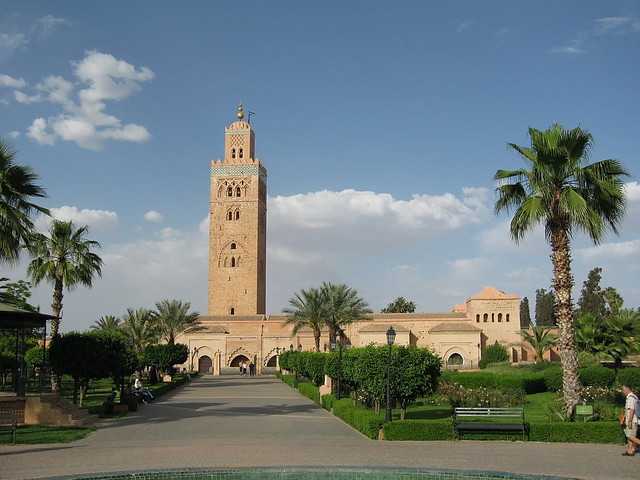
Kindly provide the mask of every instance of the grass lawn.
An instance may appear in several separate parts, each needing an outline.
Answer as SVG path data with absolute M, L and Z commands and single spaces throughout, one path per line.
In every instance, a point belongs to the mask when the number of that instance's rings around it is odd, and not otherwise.
M 18 426 L 16 433 L 16 444 L 40 444 L 63 443 L 69 443 L 85 437 L 92 432 L 95 431 L 95 427 L 86 428 L 60 427 L 36 425 L 30 426 Z M 10 444 L 11 440 L 11 433 L 2 431 L 0 434 L 0 444 Z
M 545 362 L 538 364 L 532 364 L 512 366 L 511 362 L 505 362 L 503 363 L 493 364 L 482 370 L 484 372 L 500 375 L 529 375 L 543 372 L 546 369 L 555 366 L 559 366 L 560 362 Z

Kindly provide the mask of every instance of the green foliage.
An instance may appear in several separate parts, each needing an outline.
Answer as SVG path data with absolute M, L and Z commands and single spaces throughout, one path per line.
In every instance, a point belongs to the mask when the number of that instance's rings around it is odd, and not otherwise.
M 603 366 L 597 365 L 587 367 L 578 369 L 582 386 L 607 387 L 611 387 L 614 383 L 616 379 L 616 372 L 613 370 Z
M 394 421 L 383 425 L 383 429 L 384 439 L 388 441 L 446 441 L 452 439 L 452 426 L 450 418 L 449 420 L 416 420 Z
M 90 330 L 95 331 L 109 331 L 114 332 L 119 330 L 121 326 L 121 322 L 120 319 L 112 315 L 108 315 L 102 317 L 93 323 L 95 324 L 90 327 Z
M 283 326 L 294 325 L 290 335 L 295 336 L 301 328 L 310 328 L 314 334 L 314 343 L 317 351 L 319 351 L 319 343 L 322 329 L 325 323 L 325 319 L 327 314 L 327 307 L 326 298 L 318 288 L 313 287 L 308 290 L 301 289 L 300 293 L 295 293 L 293 297 L 289 300 L 290 307 L 283 309 L 281 312 L 287 314 L 287 319 L 283 322 Z
M 314 382 L 318 387 L 324 383 L 325 365 L 327 355 L 319 352 L 310 352 L 299 352 L 299 365 L 304 376 Z
M 195 333 L 203 330 L 204 328 L 200 323 L 198 312 L 188 312 L 191 307 L 190 301 L 184 303 L 180 300 L 167 300 L 156 302 L 156 311 L 151 312 L 151 316 L 158 336 L 169 344 L 175 344 L 175 337 L 181 334 Z
M 416 309 L 416 304 L 412 301 L 408 301 L 403 297 L 398 297 L 390 303 L 386 307 L 381 310 L 381 313 L 414 313 Z
M 16 444 L 31 445 L 41 444 L 70 443 L 85 437 L 94 431 L 96 427 L 82 428 L 35 425 L 25 425 L 19 426 L 16 432 Z M 0 432 L 0 444 L 9 444 L 11 440 L 10 437 L 10 432 Z
M 443 371 L 440 377 L 440 381 L 446 381 L 469 387 L 504 388 L 519 389 L 528 395 L 547 391 L 545 380 L 542 374 L 515 375 L 498 375 L 487 372 L 459 372 Z
M 154 367 L 164 373 L 168 373 L 171 367 L 176 364 L 184 363 L 187 359 L 189 354 L 187 346 L 182 344 L 163 344 L 161 345 L 148 345 L 143 349 L 142 361 L 144 365 Z
M 287 350 L 280 354 L 279 359 L 279 364 L 281 369 L 284 370 L 289 371 L 293 371 L 292 366 L 292 358 L 294 354 L 294 352 L 289 350 Z
M 399 346 L 392 349 L 392 373 L 390 380 L 391 397 L 399 403 L 403 417 L 409 403 L 420 397 L 431 395 L 438 388 L 438 378 L 441 366 L 441 358 L 425 348 L 419 348 L 413 344 L 408 346 Z
M 384 418 L 376 414 L 369 409 L 357 405 L 353 405 L 351 399 L 344 399 L 332 402 L 333 414 L 371 439 L 377 439 L 379 431 L 384 423 Z
M 479 367 L 482 369 L 486 368 L 489 364 L 505 362 L 509 360 L 509 354 L 506 348 L 500 344 L 496 341 L 494 345 L 490 345 L 485 348 L 482 353 L 482 357 L 479 363 Z
M 298 384 L 298 390 L 300 394 L 310 399 L 314 402 L 318 404 L 320 403 L 319 389 L 317 385 L 313 383 L 309 382 L 302 382 Z
M 563 390 L 563 374 L 562 367 L 554 367 L 548 369 L 543 372 L 543 377 L 548 391 L 553 392 L 557 392 Z
M 524 297 L 520 303 L 520 329 L 526 329 L 531 328 L 533 325 L 531 318 L 529 301 L 527 297 Z
M 26 351 L 25 356 L 25 362 L 29 368 L 40 367 L 45 363 L 49 363 L 48 360 L 48 347 L 46 350 L 46 354 L 41 346 L 35 346 Z
M 617 376 L 617 383 L 620 385 L 628 384 L 631 388 L 636 394 L 640 394 L 640 368 L 628 367 L 620 370 Z
M 555 311 L 556 297 L 553 290 L 546 291 L 545 289 L 538 289 L 536 292 L 536 303 L 535 310 L 536 326 L 553 327 L 557 324 Z
M 19 280 L 16 282 L 6 283 L 0 287 L 0 302 L 11 305 L 23 310 L 34 312 L 39 311 L 27 302 L 31 295 L 31 284 L 23 280 Z M 7 279 L 0 279 L 0 281 L 9 280 Z
M 453 383 L 443 382 L 438 390 L 438 397 L 447 398 L 452 408 L 459 407 L 471 408 L 482 407 L 513 407 L 525 404 L 525 395 L 523 390 L 516 388 L 507 388 L 467 387 Z
M 600 286 L 602 268 L 596 267 L 589 272 L 587 279 L 583 282 L 583 286 L 581 291 L 581 295 L 577 302 L 578 307 L 577 311 L 577 315 L 580 316 L 589 314 L 595 317 L 601 317 L 606 315 L 606 299 L 604 293 Z
M 531 327 L 531 333 L 527 330 L 523 330 L 516 332 L 523 337 L 524 342 L 518 342 L 512 345 L 529 349 L 529 348 L 533 349 L 535 356 L 535 363 L 540 363 L 544 362 L 544 354 L 557 345 L 557 336 L 551 332 L 549 327 L 540 326 Z
M 322 398 L 322 407 L 329 411 L 333 408 L 333 404 L 336 400 L 336 399 L 335 395 L 331 394 L 327 394 L 329 395 L 323 395 Z

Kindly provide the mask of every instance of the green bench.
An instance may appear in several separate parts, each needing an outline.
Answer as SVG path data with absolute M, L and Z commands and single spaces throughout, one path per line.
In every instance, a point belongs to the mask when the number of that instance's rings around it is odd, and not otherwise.
M 11 431 L 11 444 L 14 445 L 16 440 L 16 436 L 17 422 L 15 412 L 15 410 L 11 409 L 2 409 L 0 412 L 0 431 Z
M 495 432 L 503 431 L 508 432 L 521 431 L 523 436 L 523 441 L 525 441 L 525 429 L 524 408 L 466 408 L 458 407 L 454 409 L 454 414 L 452 419 L 453 425 L 453 439 L 455 442 L 456 432 L 464 431 Z M 517 423 L 514 419 L 518 419 Z

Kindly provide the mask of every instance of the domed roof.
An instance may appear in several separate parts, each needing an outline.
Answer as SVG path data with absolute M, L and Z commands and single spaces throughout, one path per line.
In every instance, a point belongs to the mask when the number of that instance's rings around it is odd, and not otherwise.
M 248 123 L 244 121 L 237 121 L 230 125 L 229 130 L 247 130 L 251 128 L 249 124 L 250 123 Z

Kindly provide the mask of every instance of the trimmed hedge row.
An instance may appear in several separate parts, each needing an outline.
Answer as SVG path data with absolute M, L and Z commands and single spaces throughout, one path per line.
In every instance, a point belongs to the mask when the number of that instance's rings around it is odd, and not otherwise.
M 333 395 L 323 395 L 323 406 L 329 410 L 333 407 L 333 414 L 352 427 L 372 439 L 377 439 L 381 428 L 384 423 L 384 419 L 371 410 L 361 406 L 353 405 L 351 398 L 342 399 L 338 401 Z
M 616 444 L 622 444 L 620 426 L 618 422 L 589 422 L 531 423 L 527 422 L 526 426 L 529 441 L 546 442 L 579 443 Z M 448 420 L 406 420 L 404 421 L 394 421 L 382 426 L 385 440 L 394 441 L 446 441 L 452 439 L 452 422 Z M 488 433 L 464 433 L 462 438 L 474 440 L 498 439 L 505 440 L 522 440 L 522 435 L 515 433 L 494 434 Z
M 618 383 L 623 384 L 628 384 L 635 393 L 640 392 L 640 368 L 623 368 L 619 373 L 617 379 Z
M 308 398 L 317 404 L 319 404 L 320 400 L 319 389 L 314 383 L 310 382 L 300 382 L 298 385 L 298 390 L 300 394 Z
M 439 379 L 457 383 L 469 387 L 504 388 L 510 388 L 521 389 L 527 394 L 533 394 L 547 391 L 547 386 L 544 378 L 542 374 L 523 375 L 498 375 L 487 372 L 480 372 L 458 373 L 450 371 L 443 371 Z
M 177 375 L 173 377 L 171 382 L 166 382 L 156 383 L 155 385 L 151 385 L 147 388 L 155 398 L 159 397 L 165 394 L 183 384 L 187 382 L 187 379 L 181 375 Z M 190 377 L 195 378 L 198 374 L 197 370 L 193 372 L 190 372 Z

